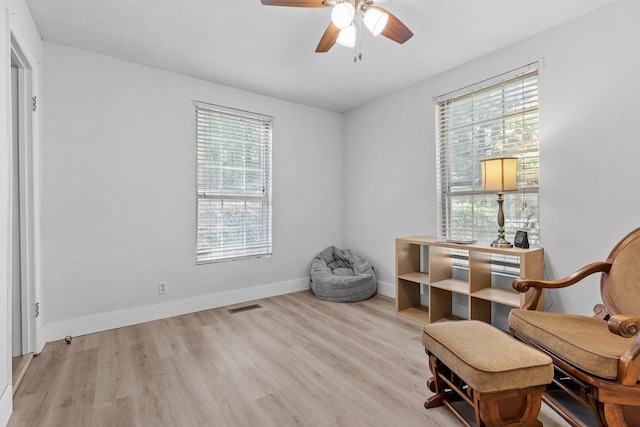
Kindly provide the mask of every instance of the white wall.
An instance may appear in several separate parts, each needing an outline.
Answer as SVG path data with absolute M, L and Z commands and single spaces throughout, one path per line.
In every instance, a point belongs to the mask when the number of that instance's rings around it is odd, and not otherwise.
M 342 115 L 283 101 L 54 44 L 44 42 L 44 102 L 46 110 L 42 128 L 47 141 L 43 148 L 43 271 L 49 340 L 192 311 L 308 288 L 311 258 L 328 245 L 342 245 Z M 274 116 L 273 163 L 273 257 L 195 266 L 195 117 L 193 99 Z M 158 281 L 168 281 L 168 295 L 158 295 Z
M 637 168 L 640 151 L 637 128 L 640 106 L 636 99 L 640 91 L 640 57 L 636 54 L 640 45 L 640 33 L 637 29 L 637 18 L 640 14 L 640 1 L 622 0 L 562 26 L 473 61 L 436 77 L 347 113 L 345 123 L 345 197 L 344 244 L 368 256 L 376 267 L 382 282 L 392 286 L 395 282 L 394 237 L 411 235 L 436 235 L 434 97 L 544 58 L 545 65 L 540 71 L 540 171 L 541 241 L 545 249 L 546 273 L 550 279 L 560 278 L 593 261 L 604 260 L 617 241 L 640 225 Z M 599 279 L 594 278 L 581 286 L 550 293 L 553 303 L 550 310 L 589 314 L 599 299 Z

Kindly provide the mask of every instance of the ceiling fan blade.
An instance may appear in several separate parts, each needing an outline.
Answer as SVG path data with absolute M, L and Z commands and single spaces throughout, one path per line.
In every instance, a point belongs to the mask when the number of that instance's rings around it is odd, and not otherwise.
M 334 44 L 335 44 L 341 30 L 332 23 L 330 24 L 324 33 L 315 51 L 315 52 L 319 53 L 328 52 Z
M 372 6 L 373 9 L 376 9 L 384 13 L 388 14 L 389 18 L 387 24 L 381 34 L 386 37 L 398 43 L 402 44 L 411 38 L 413 35 L 412 31 L 397 18 L 392 14 L 384 9 L 378 7 Z
M 298 7 L 325 7 L 324 0 L 260 0 L 263 5 L 279 6 Z

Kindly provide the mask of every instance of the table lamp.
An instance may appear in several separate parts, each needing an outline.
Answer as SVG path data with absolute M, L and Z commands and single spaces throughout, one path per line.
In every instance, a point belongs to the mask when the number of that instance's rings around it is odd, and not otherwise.
M 518 159 L 514 157 L 501 158 L 489 159 L 481 161 L 482 175 L 482 187 L 484 192 L 497 192 L 498 196 L 497 200 L 499 209 L 497 218 L 499 227 L 498 232 L 498 238 L 490 244 L 491 246 L 500 248 L 513 247 L 513 245 L 504 238 L 504 231 L 503 192 L 518 190 L 517 177 L 517 165 Z

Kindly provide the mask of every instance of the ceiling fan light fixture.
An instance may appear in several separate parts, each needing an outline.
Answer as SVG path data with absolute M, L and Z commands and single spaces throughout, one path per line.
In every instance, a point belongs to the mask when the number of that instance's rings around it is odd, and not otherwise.
M 320 53 L 328 52 L 335 44 L 339 44 L 354 48 L 354 63 L 362 59 L 362 28 L 364 24 L 374 36 L 380 35 L 399 44 L 403 44 L 415 35 L 410 29 L 391 13 L 376 4 L 392 0 L 260 0 L 263 5 L 305 8 L 331 8 L 331 22 L 323 33 L 317 46 L 315 52 Z
M 369 29 L 374 36 L 378 36 L 384 29 L 387 23 L 389 18 L 388 14 L 376 9 L 371 8 L 366 11 L 364 15 L 364 22 L 365 26 Z
M 334 25 L 342 30 L 349 27 L 353 22 L 355 15 L 355 9 L 352 3 L 346 2 L 338 3 L 333 9 L 331 15 L 332 21 Z
M 350 26 L 341 30 L 336 41 L 339 44 L 346 47 L 354 47 L 356 39 L 356 28 L 354 24 Z

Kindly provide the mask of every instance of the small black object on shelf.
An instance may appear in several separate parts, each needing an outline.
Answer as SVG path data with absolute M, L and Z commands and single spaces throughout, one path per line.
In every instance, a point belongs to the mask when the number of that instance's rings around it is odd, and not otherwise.
M 528 239 L 528 235 L 526 231 L 524 231 L 518 230 L 514 238 L 514 246 L 517 247 L 527 249 L 530 247 Z

